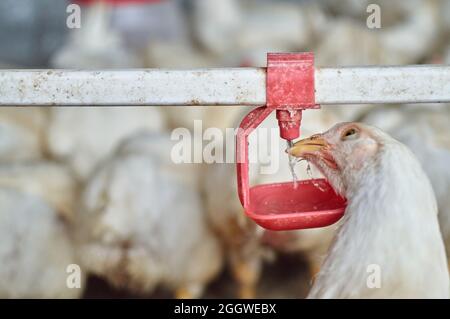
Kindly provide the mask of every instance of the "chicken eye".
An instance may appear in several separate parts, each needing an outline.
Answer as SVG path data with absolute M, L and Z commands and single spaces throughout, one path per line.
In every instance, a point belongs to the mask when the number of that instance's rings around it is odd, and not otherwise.
M 355 128 L 351 128 L 344 132 L 343 136 L 342 134 L 342 139 L 344 140 L 352 137 L 356 137 L 357 131 Z

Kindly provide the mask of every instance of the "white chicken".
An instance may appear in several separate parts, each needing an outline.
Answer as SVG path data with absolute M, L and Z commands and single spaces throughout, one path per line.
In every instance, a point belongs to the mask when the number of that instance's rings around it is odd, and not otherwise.
M 68 267 L 77 263 L 75 252 L 66 223 L 58 217 L 58 213 L 48 204 L 40 198 L 31 194 L 7 187 L 0 186 L 0 298 L 75 298 L 80 296 L 83 290 L 83 272 L 79 275 L 80 284 L 79 288 L 68 285 Z
M 46 111 L 40 108 L 28 107 L 2 107 L 0 110 L 0 162 L 35 160 L 43 157 L 45 148 L 45 129 L 47 120 Z
M 74 28 L 70 30 L 69 39 L 68 43 L 52 57 L 51 64 L 57 68 L 110 68 L 133 67 L 138 67 L 142 62 L 139 58 L 125 47 L 121 35 L 111 26 L 112 6 L 105 1 L 96 1 L 89 7 L 84 8 L 81 28 Z
M 450 161 L 450 131 L 448 125 L 448 120 L 450 116 L 450 106 L 446 105 L 428 105 L 415 107 L 411 105 L 406 105 L 393 108 L 380 108 L 373 111 L 366 116 L 363 121 L 382 129 L 409 147 L 417 157 L 422 164 L 425 171 L 430 180 L 436 195 L 439 211 L 439 220 L 441 229 L 447 249 L 447 256 L 450 256 L 450 172 L 447 165 Z
M 328 20 L 327 31 L 322 33 L 324 35 L 315 49 L 316 55 L 315 60 L 317 66 L 344 66 L 367 65 L 393 65 L 416 64 L 431 54 L 433 49 L 440 42 L 440 24 L 435 22 L 439 20 L 439 2 L 433 1 L 416 0 L 408 2 L 383 0 L 374 2 L 381 7 L 381 28 L 369 29 L 366 20 L 370 14 L 366 10 L 373 1 L 354 1 L 350 0 L 339 2 L 324 0 L 338 16 Z M 372 109 L 374 105 L 342 105 L 338 107 L 330 108 L 325 111 L 336 113 L 340 121 L 358 121 Z
M 201 0 L 193 2 L 192 19 L 195 40 L 200 44 L 204 52 L 212 55 L 219 59 L 221 65 L 234 66 L 238 65 L 255 66 L 265 66 L 266 52 L 284 52 L 295 51 L 306 47 L 310 47 L 315 40 L 323 32 L 326 25 L 326 18 L 319 5 L 311 2 L 302 2 L 296 3 L 284 1 L 255 1 L 249 0 L 245 1 L 227 0 Z
M 2 164 L 0 166 L 0 187 L 5 187 L 28 193 L 40 198 L 60 215 L 64 219 L 69 222 L 73 220 L 76 200 L 79 186 L 70 170 L 62 164 L 46 161 L 36 161 L 34 162 L 29 162 Z
M 121 107 L 68 107 L 66 108 L 51 108 L 47 135 L 47 142 L 50 155 L 69 164 L 81 180 L 86 179 L 90 174 L 97 163 L 114 150 L 123 138 L 141 129 L 159 131 L 166 127 L 165 118 L 158 108 Z M 113 8 L 106 1 L 97 1 L 89 7 L 85 8 L 86 12 L 81 29 L 72 29 L 69 41 L 53 58 L 51 62 L 53 66 L 60 68 L 126 68 L 142 66 L 143 61 L 139 60 L 127 49 L 119 32 L 112 25 L 111 17 Z
M 11 298 L 72 298 L 79 297 L 83 291 L 84 271 L 79 276 L 80 286 L 73 288 L 67 284 L 68 276 L 67 270 L 70 265 L 78 263 L 72 241 L 70 225 L 73 218 L 73 210 L 77 189 L 77 185 L 68 169 L 58 163 L 43 162 L 34 162 L 11 163 L 0 165 L 0 264 L 0 296 Z
M 244 1 L 228 0 L 201 0 L 193 2 L 193 23 L 196 40 L 209 52 L 222 56 L 226 60 L 230 54 L 233 55 L 237 52 L 244 52 L 262 47 L 275 47 L 282 46 L 286 48 L 295 49 L 307 46 L 311 42 L 313 37 L 323 26 L 324 18 L 319 7 L 311 3 L 295 3 L 284 1 L 277 2 L 248 0 Z
M 337 193 L 347 197 L 347 206 L 343 220 L 327 256 L 309 294 L 310 298 L 448 298 L 450 285 L 444 245 L 439 227 L 436 200 L 430 183 L 419 162 L 407 147 L 380 130 L 360 123 L 341 123 L 322 134 L 317 134 L 297 142 L 288 151 L 291 155 L 307 159 L 320 169 Z M 371 269 L 375 269 L 379 278 L 374 285 L 369 279 Z
M 72 107 L 68 108 L 52 108 L 50 116 L 50 123 L 47 132 L 47 140 L 49 152 L 54 158 L 67 162 L 81 180 L 86 179 L 98 163 L 112 152 L 122 139 L 142 129 L 147 129 L 153 131 L 161 131 L 165 126 L 165 120 L 159 109 L 153 108 L 147 108 L 127 107 L 123 108 L 105 107 Z
M 435 1 L 414 0 L 407 3 L 402 2 L 378 1 L 381 5 L 381 28 L 371 29 L 367 27 L 366 20 L 369 15 L 365 10 L 371 1 L 358 2 L 350 1 L 356 8 L 358 18 L 362 18 L 359 24 L 356 20 L 342 17 L 330 22 L 329 31 L 325 35 L 320 44 L 316 49 L 317 55 L 317 64 L 322 65 L 337 65 L 409 64 L 415 63 L 430 53 L 433 47 L 439 40 L 439 24 L 434 22 L 439 21 L 439 3 Z M 392 21 L 388 24 L 386 20 L 387 16 L 393 13 Z M 347 49 L 352 46 L 352 50 Z
M 77 238 L 78 248 L 83 265 L 88 271 L 103 277 L 115 286 L 125 288 L 138 293 L 151 292 L 158 285 L 174 291 L 177 297 L 200 297 L 206 284 L 221 270 L 222 251 L 218 241 L 207 226 L 197 186 L 197 177 L 194 165 L 175 165 L 171 158 L 171 149 L 174 144 L 166 134 L 141 133 L 126 140 L 112 157 L 102 164 L 89 181 L 82 198 L 82 206 L 78 215 Z

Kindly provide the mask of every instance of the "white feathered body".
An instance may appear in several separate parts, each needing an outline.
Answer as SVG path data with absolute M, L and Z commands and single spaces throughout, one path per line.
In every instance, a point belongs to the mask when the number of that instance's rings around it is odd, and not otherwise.
M 47 132 L 47 141 L 49 153 L 58 160 L 62 160 L 70 165 L 79 178 L 86 179 L 92 172 L 98 162 L 110 155 L 122 140 L 129 135 L 143 129 L 159 132 L 165 127 L 165 120 L 159 109 L 151 108 L 143 108 L 133 107 L 119 108 L 91 107 L 87 108 L 81 107 L 72 107 L 70 108 L 56 108 L 51 110 L 49 126 Z
M 78 263 L 73 242 L 71 225 L 74 215 L 75 202 L 78 186 L 70 172 L 64 165 L 48 161 L 34 161 L 30 162 L 0 164 L 0 297 L 11 298 L 73 298 L 78 297 L 83 293 L 85 273 L 80 271 L 80 288 L 68 288 L 66 281 L 71 273 L 66 271 L 69 265 Z
M 105 278 L 116 286 L 127 288 L 135 292 L 150 292 L 159 285 L 172 289 L 188 289 L 193 296 L 199 296 L 207 283 L 217 274 L 221 266 L 221 249 L 216 239 L 207 226 L 193 175 L 192 167 L 173 164 L 169 159 L 172 143 L 167 135 L 143 134 L 132 137 L 126 141 L 117 153 L 99 168 L 90 181 L 84 193 L 78 228 L 79 250 L 83 265 L 92 272 Z
M 347 184 L 345 195 L 349 201 L 344 218 L 319 274 L 310 293 L 308 298 L 449 298 L 449 278 L 445 251 L 437 217 L 437 206 L 432 187 L 420 164 L 409 150 L 402 144 L 384 135 L 384 142 L 380 149 L 378 161 L 368 162 L 361 168 L 357 178 L 353 177 L 353 182 Z M 369 282 L 374 269 L 378 269 L 381 281 L 379 287 L 373 287 Z
M 12 188 L 35 195 L 42 199 L 68 221 L 73 220 L 79 186 L 69 168 L 62 164 L 49 161 L 34 161 L 32 162 L 12 163 L 0 165 L 0 186 Z
M 44 156 L 45 134 L 45 130 L 47 122 L 46 110 L 34 107 L 2 107 L 0 110 L 0 162 L 26 161 L 39 159 Z
M 63 219 L 60 218 L 56 210 L 39 197 L 19 190 L 1 186 L 0 192 L 0 298 L 75 298 L 80 296 L 84 287 L 84 273 L 80 272 L 80 288 L 67 285 L 68 278 L 71 273 L 67 271 L 69 265 L 77 264 L 74 248 L 70 236 L 70 231 Z
M 450 115 L 450 106 L 435 106 L 427 105 L 423 107 L 412 109 L 412 106 L 404 106 L 388 109 L 373 110 L 363 121 L 379 127 L 409 147 L 421 163 L 423 168 L 430 180 L 437 199 L 439 214 L 439 220 L 441 231 L 445 241 L 447 250 L 447 255 L 450 256 L 450 171 L 447 169 L 450 161 L 450 131 L 448 127 L 448 118 Z

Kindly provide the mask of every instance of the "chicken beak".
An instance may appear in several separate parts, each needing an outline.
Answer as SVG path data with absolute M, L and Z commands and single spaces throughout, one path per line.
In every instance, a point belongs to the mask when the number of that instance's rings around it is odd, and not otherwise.
M 295 157 L 302 157 L 307 154 L 311 154 L 322 150 L 328 146 L 328 143 L 319 135 L 313 135 L 311 137 L 297 141 L 293 146 L 287 150 L 287 153 Z

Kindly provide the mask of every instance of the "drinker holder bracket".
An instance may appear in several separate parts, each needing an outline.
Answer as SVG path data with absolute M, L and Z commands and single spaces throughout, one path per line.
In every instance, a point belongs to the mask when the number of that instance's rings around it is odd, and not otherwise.
M 300 181 L 297 189 L 292 189 L 293 183 L 280 183 L 248 187 L 248 135 L 273 111 L 277 112 L 281 137 L 289 141 L 298 137 L 302 110 L 330 104 L 427 103 L 450 102 L 450 65 L 425 65 L 313 68 L 313 54 L 269 54 L 267 68 L 233 68 L 180 70 L 166 69 L 88 70 L 43 69 L 39 70 L 19 69 L 0 69 L 0 106 L 194 106 L 236 105 L 243 106 L 265 105 L 252 110 L 241 122 L 242 132 L 238 137 L 238 166 L 239 196 L 247 215 L 264 227 L 272 229 L 295 229 L 325 226 L 338 220 L 342 216 L 345 200 L 337 196 L 324 180 Z

